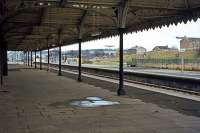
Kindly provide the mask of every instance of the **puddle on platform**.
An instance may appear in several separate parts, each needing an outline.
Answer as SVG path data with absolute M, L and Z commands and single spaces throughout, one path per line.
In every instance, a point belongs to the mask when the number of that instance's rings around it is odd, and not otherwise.
M 79 100 L 73 101 L 72 100 L 71 105 L 79 107 L 87 108 L 92 107 L 109 106 L 121 104 L 118 102 L 116 102 L 104 100 L 102 98 L 96 97 L 88 97 L 84 100 Z
M 104 99 L 97 97 L 88 97 L 85 99 L 93 101 L 100 101 Z

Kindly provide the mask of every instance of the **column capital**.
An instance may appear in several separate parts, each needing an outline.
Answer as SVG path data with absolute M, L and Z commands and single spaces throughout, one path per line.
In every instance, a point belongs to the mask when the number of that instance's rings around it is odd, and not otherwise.
M 76 40 L 79 42 L 82 42 L 82 38 L 80 38 Z
M 120 33 L 124 33 L 126 30 L 126 28 L 118 28 L 118 32 Z

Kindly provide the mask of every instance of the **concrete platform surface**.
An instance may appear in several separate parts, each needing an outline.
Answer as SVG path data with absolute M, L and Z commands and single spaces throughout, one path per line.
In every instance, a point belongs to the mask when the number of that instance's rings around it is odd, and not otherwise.
M 0 92 L 0 133 L 199 133 L 200 129 L 200 117 L 185 115 L 171 109 L 161 108 L 155 104 L 143 102 L 142 100 L 130 98 L 126 96 L 121 97 L 116 96 L 116 93 L 108 90 L 83 83 L 79 83 L 72 79 L 61 76 L 60 77 L 53 73 L 31 69 L 24 69 L 18 66 L 12 66 L 10 69 L 9 76 L 4 80 L 6 81 L 5 88 L 10 92 Z M 97 96 L 108 100 L 121 102 L 121 105 L 99 107 L 95 108 L 82 108 L 74 107 L 69 104 L 73 99 L 83 99 L 88 96 Z

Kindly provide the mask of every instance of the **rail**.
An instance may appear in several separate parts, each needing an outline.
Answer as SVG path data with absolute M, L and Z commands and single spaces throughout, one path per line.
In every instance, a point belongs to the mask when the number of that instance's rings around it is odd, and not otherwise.
M 162 75 L 146 73 L 134 72 L 129 72 L 125 71 L 124 74 L 124 81 L 132 83 L 141 84 L 143 85 L 157 87 L 165 89 L 178 91 L 192 94 L 199 95 L 200 95 L 200 80 L 196 78 L 185 77 L 181 77 L 168 75 Z M 96 76 L 108 78 L 118 80 L 118 71 L 116 70 L 102 68 L 98 68 L 82 67 L 82 73 L 90 75 L 94 75 Z M 69 70 L 75 72 L 77 72 L 78 68 L 78 66 L 66 65 L 62 65 L 62 69 L 65 70 Z M 53 68 L 57 68 L 59 66 L 56 64 L 51 64 L 50 66 Z M 45 65 L 47 68 L 47 64 L 45 63 L 42 64 Z

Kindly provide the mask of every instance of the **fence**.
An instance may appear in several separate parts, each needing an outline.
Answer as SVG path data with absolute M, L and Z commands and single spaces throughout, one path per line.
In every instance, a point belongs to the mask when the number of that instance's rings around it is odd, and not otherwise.
M 151 67 L 155 68 L 172 69 L 181 70 L 183 66 L 184 71 L 185 70 L 200 70 L 200 59 L 183 59 L 183 62 L 181 58 L 176 58 L 174 59 L 132 59 L 132 60 L 127 62 L 127 65 L 133 67 Z

